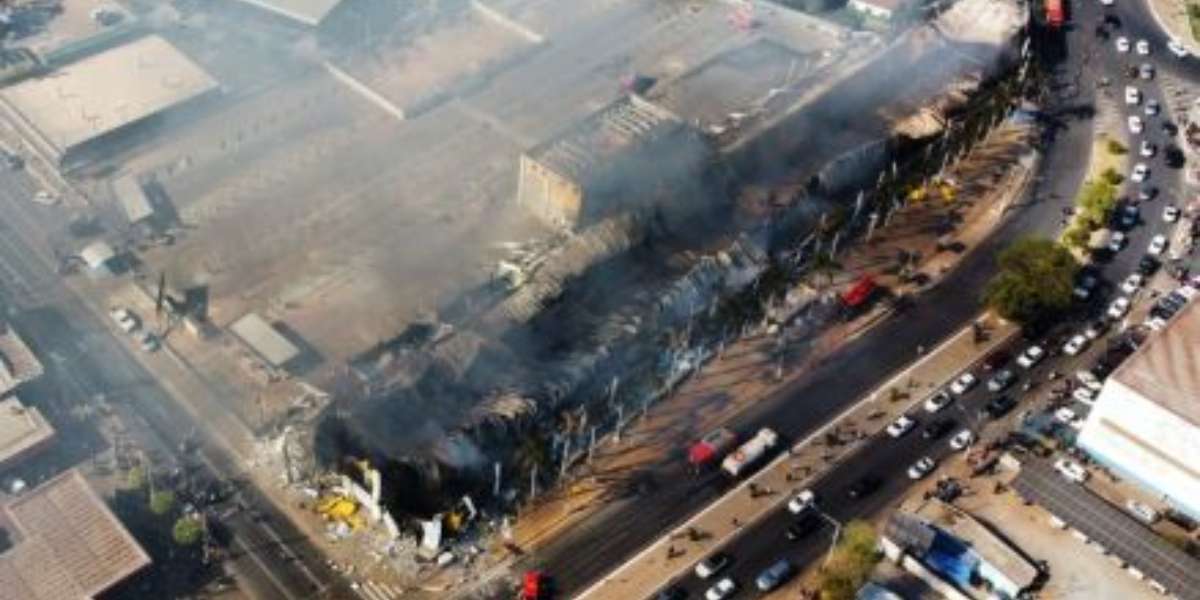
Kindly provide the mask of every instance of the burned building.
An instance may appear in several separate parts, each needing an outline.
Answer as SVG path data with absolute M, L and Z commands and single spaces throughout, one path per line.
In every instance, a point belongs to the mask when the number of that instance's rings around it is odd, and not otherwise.
M 561 135 L 539 145 L 521 155 L 517 197 L 518 203 L 549 224 L 573 230 L 589 226 L 607 217 L 632 212 L 650 211 L 668 217 L 685 214 L 701 208 L 683 199 L 687 194 L 680 189 L 682 183 L 705 176 L 711 151 L 700 137 L 670 112 L 635 95 L 621 98 L 575 125 Z M 694 201 L 701 202 L 702 195 L 694 195 Z

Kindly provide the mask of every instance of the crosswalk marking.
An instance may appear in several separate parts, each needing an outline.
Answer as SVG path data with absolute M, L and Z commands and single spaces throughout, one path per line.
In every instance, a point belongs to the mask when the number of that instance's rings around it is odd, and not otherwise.
M 357 590 L 359 594 L 368 600 L 395 600 L 402 595 L 400 590 L 390 585 L 369 581 L 361 584 Z

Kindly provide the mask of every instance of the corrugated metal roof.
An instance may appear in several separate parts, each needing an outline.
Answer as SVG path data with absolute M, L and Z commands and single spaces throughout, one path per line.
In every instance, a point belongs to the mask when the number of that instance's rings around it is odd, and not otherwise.
M 1200 427 L 1200 302 L 1193 301 L 1183 308 L 1177 316 L 1162 331 L 1150 336 L 1143 346 L 1117 369 L 1111 376 L 1149 400 Z
M 151 563 L 150 558 L 77 471 L 73 469 L 26 493 L 4 507 L 7 517 L 14 525 L 19 538 L 14 548 L 0 556 L 0 597 L 27 600 L 83 600 L 94 597 Z
M 282 366 L 299 354 L 299 349 L 256 313 L 249 313 L 230 325 L 230 330 L 238 337 L 272 365 L 278 367 Z
M 112 185 L 114 194 L 123 208 L 130 223 L 135 224 L 153 215 L 154 209 L 141 184 L 134 175 L 128 174 L 115 180 Z

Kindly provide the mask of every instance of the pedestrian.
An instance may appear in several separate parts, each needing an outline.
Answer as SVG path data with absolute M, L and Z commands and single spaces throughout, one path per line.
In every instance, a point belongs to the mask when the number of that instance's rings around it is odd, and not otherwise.
M 736 517 L 735 517 L 731 519 L 731 523 L 735 528 L 739 528 L 743 525 L 740 519 Z

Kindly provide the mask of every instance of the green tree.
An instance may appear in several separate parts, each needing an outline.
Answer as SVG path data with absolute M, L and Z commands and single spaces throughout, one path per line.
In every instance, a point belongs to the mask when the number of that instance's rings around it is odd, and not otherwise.
M 141 467 L 133 467 L 127 471 L 126 482 L 128 487 L 134 490 L 140 490 L 146 486 L 147 482 L 146 472 Z
M 172 534 L 175 542 L 181 546 L 190 546 L 195 544 L 204 538 L 204 524 L 201 517 L 196 515 L 185 515 L 176 520 L 172 530 Z
M 1125 178 L 1113 168 L 1109 167 L 1100 174 L 1103 181 L 1113 186 L 1119 185 Z
M 1114 155 L 1123 155 L 1128 152 L 1127 148 L 1118 141 L 1114 139 L 1108 139 L 1106 143 L 1107 150 Z
M 1088 227 L 1084 224 L 1080 223 L 1076 223 L 1065 231 L 1062 238 L 1064 244 L 1074 249 L 1082 250 L 1086 249 L 1090 239 L 1090 232 Z
M 156 490 L 150 494 L 149 501 L 149 507 L 151 512 L 156 515 L 165 515 L 172 509 L 175 503 L 175 496 L 171 491 L 163 490 Z
M 983 298 L 986 305 L 1004 318 L 1021 323 L 1028 323 L 1055 311 L 1067 308 L 1072 302 L 1072 294 L 1079 266 L 1075 259 L 1065 247 L 1045 238 L 1023 238 L 1014 242 L 999 255 L 997 273 L 985 288 Z

